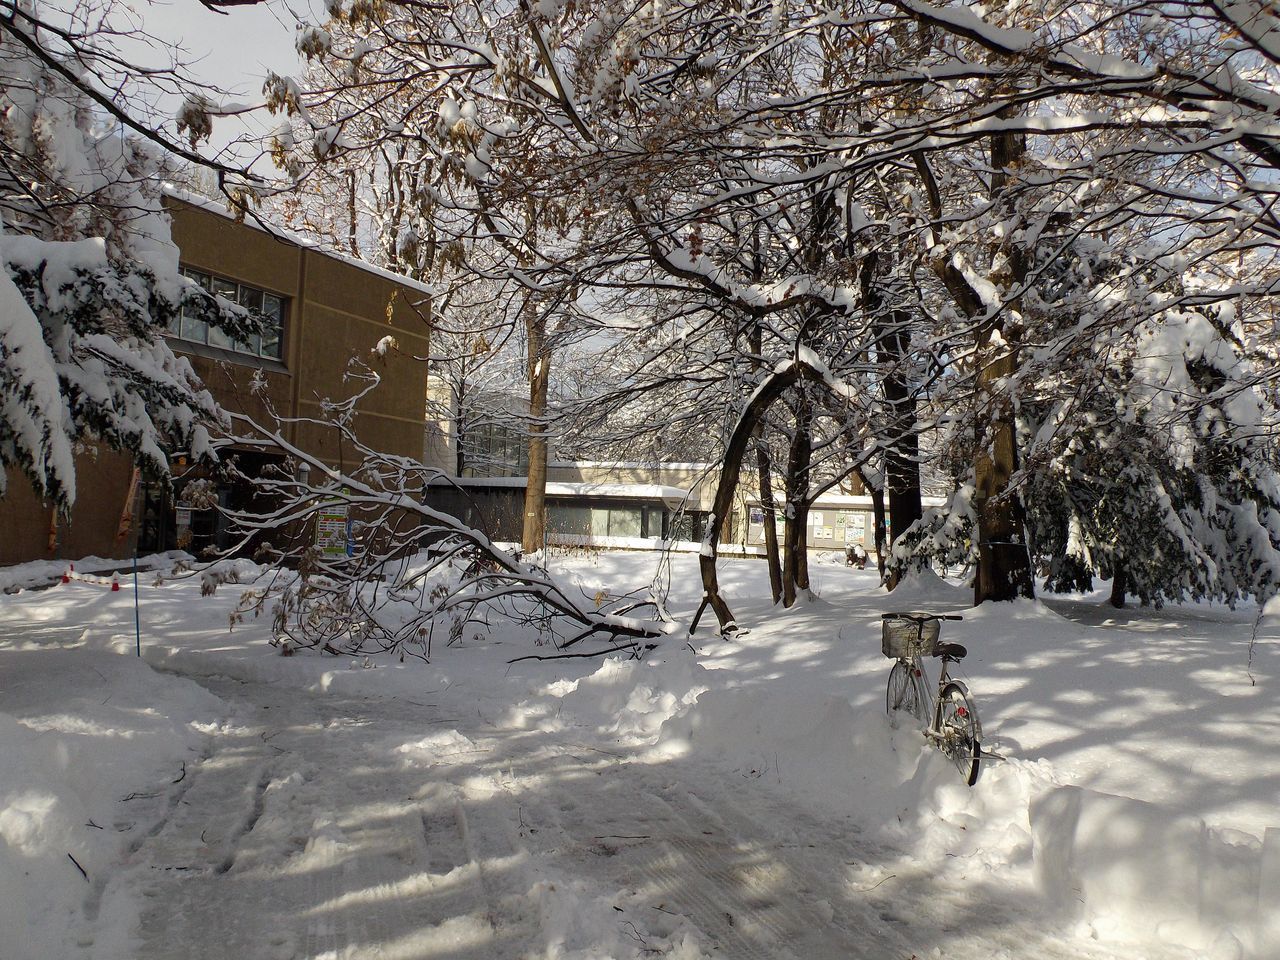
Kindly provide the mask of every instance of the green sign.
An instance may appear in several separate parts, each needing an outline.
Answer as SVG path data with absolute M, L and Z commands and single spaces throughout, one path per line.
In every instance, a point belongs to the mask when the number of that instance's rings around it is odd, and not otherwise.
M 315 547 L 322 556 L 329 559 L 347 558 L 353 553 L 350 535 L 349 506 L 345 503 L 334 503 L 323 506 L 317 516 Z

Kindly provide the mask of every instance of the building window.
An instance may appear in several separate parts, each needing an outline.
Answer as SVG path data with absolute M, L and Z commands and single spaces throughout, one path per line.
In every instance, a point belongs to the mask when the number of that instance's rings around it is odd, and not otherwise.
M 560 501 L 549 504 L 548 525 L 553 533 L 593 539 L 599 538 L 660 539 L 663 534 L 663 508 L 644 505 L 576 505 Z
M 682 541 L 701 541 L 707 531 L 709 512 L 694 510 L 685 510 L 674 517 L 671 524 L 671 539 Z
M 254 287 L 217 277 L 189 268 L 181 268 L 182 275 L 193 280 L 209 292 L 244 307 L 263 320 L 261 334 L 254 334 L 248 342 L 234 341 L 224 333 L 201 320 L 186 315 L 185 310 L 171 328 L 170 333 L 182 340 L 204 344 L 252 356 L 279 360 L 282 355 L 282 336 L 285 308 L 285 302 L 283 298 Z
M 528 436 L 524 431 L 503 423 L 487 421 L 473 424 L 461 437 L 462 457 L 461 476 L 486 478 L 528 476 Z

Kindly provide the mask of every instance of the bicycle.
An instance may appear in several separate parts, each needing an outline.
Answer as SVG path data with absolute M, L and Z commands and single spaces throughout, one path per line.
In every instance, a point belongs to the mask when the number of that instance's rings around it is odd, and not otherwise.
M 969 691 L 964 682 L 949 677 L 949 664 L 961 661 L 967 654 L 966 647 L 957 643 L 938 643 L 941 620 L 963 620 L 960 615 L 938 615 L 923 613 L 894 612 L 882 614 L 882 653 L 896 660 L 889 676 L 886 697 L 886 710 L 891 718 L 905 710 L 926 726 L 924 735 L 953 762 L 970 787 L 977 781 L 982 754 L 980 722 Z M 922 659 L 925 655 L 940 658 L 942 662 L 935 696 L 931 698 L 925 683 Z

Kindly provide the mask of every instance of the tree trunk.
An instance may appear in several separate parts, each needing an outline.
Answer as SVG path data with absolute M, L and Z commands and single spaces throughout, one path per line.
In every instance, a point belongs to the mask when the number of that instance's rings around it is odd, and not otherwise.
M 764 535 L 766 558 L 768 566 L 772 599 L 775 606 L 783 597 L 783 579 L 776 525 L 777 510 L 772 488 L 771 461 L 765 439 L 765 423 L 763 413 L 754 426 L 753 435 L 755 439 L 760 498 L 764 517 Z M 751 364 L 753 371 L 759 372 L 763 366 L 762 354 L 762 330 L 758 323 L 752 325 L 748 332 L 748 344 L 752 354 Z M 758 234 L 753 235 L 753 243 L 758 249 L 759 239 Z M 759 279 L 758 272 L 755 279 Z
M 808 563 L 807 535 L 808 527 L 809 504 L 807 500 L 797 504 L 797 515 L 799 535 L 798 549 L 796 553 L 796 561 L 795 582 L 797 590 L 809 591 L 811 587 Z
M 773 603 L 777 605 L 783 594 L 783 582 L 776 523 L 777 510 L 773 495 L 770 458 L 763 437 L 764 432 L 762 423 L 757 425 L 756 448 L 757 466 L 759 478 L 759 491 L 764 521 L 764 541 Z
M 998 395 L 996 384 L 1017 371 L 1016 338 L 1004 323 L 994 320 L 979 329 L 977 393 L 979 402 L 989 413 L 989 430 L 979 428 L 975 472 L 979 551 L 978 568 L 975 580 L 975 606 L 986 601 L 1034 597 L 1034 581 L 1024 537 L 1022 505 L 1016 491 L 1009 489 L 1009 481 L 1018 467 L 1013 406 L 1010 397 Z M 1025 152 L 1025 134 L 999 133 L 991 137 L 992 197 L 999 204 L 1008 179 L 1008 170 L 1019 165 Z M 1006 251 L 1009 267 L 1008 282 L 1011 289 L 1022 286 L 1028 271 L 1022 251 L 1012 242 Z M 1013 310 L 1018 303 L 1017 299 L 1005 309 Z
M 875 487 L 868 484 L 872 501 L 874 530 L 874 543 L 877 556 L 877 567 L 882 583 L 887 584 L 886 571 L 887 566 L 886 517 L 884 492 L 882 487 Z
M 522 547 L 526 553 L 542 550 L 545 544 L 546 522 L 546 485 L 547 463 L 546 414 L 549 378 L 549 352 L 546 348 L 545 335 L 545 318 L 535 312 L 526 320 L 528 347 L 528 375 L 530 392 L 529 415 L 528 470 L 524 507 Z
M 860 278 L 863 296 L 875 342 L 880 378 L 889 420 L 886 453 L 886 487 L 888 492 L 889 546 L 909 527 L 922 517 L 918 436 L 916 430 L 916 401 L 903 367 L 910 344 L 909 313 L 903 310 L 893 310 L 886 288 L 889 280 L 881 275 L 879 254 L 871 253 L 863 260 Z M 890 588 L 896 585 L 896 571 L 890 571 Z
M 358 241 L 356 198 L 356 172 L 354 168 L 347 169 L 348 181 L 347 211 L 348 215 L 348 245 L 351 256 L 357 259 L 361 258 Z
M 795 416 L 795 428 L 790 446 L 786 474 L 784 479 L 787 511 L 784 524 L 783 583 L 783 603 L 787 608 L 795 603 L 799 591 L 809 589 L 807 558 L 807 523 L 809 503 L 809 472 L 812 456 L 811 422 L 812 418 L 812 405 L 802 387 L 798 393 Z
M 784 607 L 790 607 L 794 605 L 797 595 L 795 559 L 798 551 L 804 549 L 802 531 L 793 512 L 793 504 L 787 501 L 787 514 L 784 518 L 784 526 L 782 552 L 782 600 Z
M 733 508 L 733 499 L 740 475 L 742 462 L 757 425 L 770 406 L 789 389 L 802 380 L 808 380 L 822 386 L 826 375 L 798 356 L 793 362 L 766 375 L 738 419 L 726 445 L 712 511 L 717 518 L 729 515 Z M 708 607 L 714 611 L 723 634 L 727 636 L 737 631 L 732 612 L 720 592 L 716 567 L 719 538 L 719 523 L 708 524 L 699 555 L 699 568 L 704 590 L 702 599 L 690 627 L 691 634 L 695 632 L 701 617 Z M 797 519 L 806 519 L 808 511 L 808 459 L 805 459 L 805 497 L 802 503 L 803 512 Z M 808 572 L 806 563 L 801 569 L 801 589 L 808 589 Z M 784 527 L 784 539 L 788 530 L 796 533 L 797 525 L 793 522 Z M 784 557 L 784 597 L 787 571 Z
M 1126 600 L 1128 576 L 1123 565 L 1117 562 L 1114 567 L 1111 591 L 1109 602 L 1113 607 L 1120 609 L 1125 607 Z
M 741 414 L 726 446 L 712 511 L 718 517 L 727 515 L 732 509 L 734 495 L 740 475 L 742 462 L 756 426 L 770 406 L 788 389 L 804 377 L 822 382 L 821 374 L 803 360 L 798 359 L 785 368 L 767 375 Z M 716 562 L 718 551 L 718 524 L 709 524 L 699 556 L 699 568 L 704 589 L 703 598 L 690 627 L 690 634 L 694 633 L 704 611 L 709 607 L 715 612 L 722 633 L 728 635 L 737 630 L 731 610 L 719 590 Z

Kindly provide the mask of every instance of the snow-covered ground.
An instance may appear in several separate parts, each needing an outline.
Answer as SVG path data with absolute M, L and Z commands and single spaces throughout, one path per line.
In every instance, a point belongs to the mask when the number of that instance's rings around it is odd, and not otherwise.
M 198 580 L 142 580 L 142 663 L 135 658 L 133 593 L 80 582 L 0 598 L 0 951 L 5 958 L 526 958 L 739 957 L 1272 959 L 1280 947 L 1280 726 L 1277 627 L 1265 624 L 1250 655 L 1254 611 L 1195 606 L 1114 612 L 1099 596 L 966 610 L 968 590 L 927 577 L 884 595 L 872 573 L 815 562 L 816 599 L 787 612 L 771 609 L 762 562 L 724 561 L 722 579 L 746 636 L 671 638 L 645 660 L 506 661 L 550 649 L 509 623 L 466 631 L 460 647 L 437 646 L 432 664 L 277 654 L 255 621 L 226 629 L 241 586 L 201 597 Z M 963 611 L 943 635 L 971 649 L 960 670 L 976 698 L 992 761 L 973 790 L 917 733 L 886 721 L 878 613 L 903 608 Z M 654 574 L 652 554 L 619 553 L 552 559 L 552 569 L 593 595 L 644 586 Z M 670 608 L 687 619 L 700 593 L 694 556 L 673 559 Z

